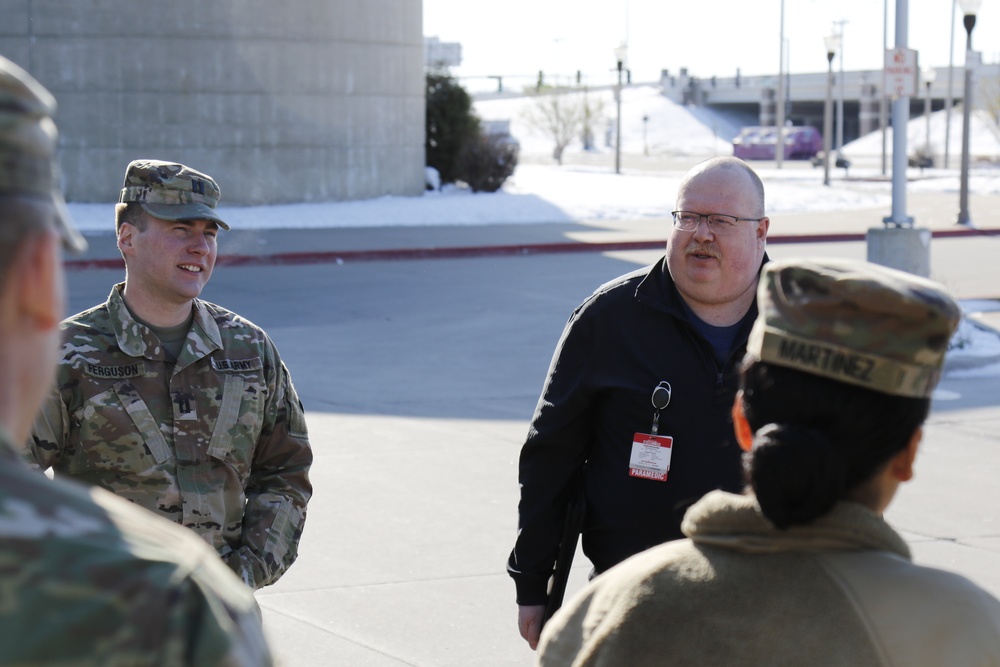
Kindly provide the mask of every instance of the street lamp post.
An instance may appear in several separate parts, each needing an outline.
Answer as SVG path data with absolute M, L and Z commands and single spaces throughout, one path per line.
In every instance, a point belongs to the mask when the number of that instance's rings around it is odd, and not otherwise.
M 827 51 L 828 69 L 828 74 L 826 96 L 824 111 L 824 131 L 823 135 L 824 147 L 824 185 L 829 186 L 830 182 L 829 170 L 830 162 L 832 126 L 832 89 L 833 77 L 832 62 L 840 47 L 841 36 L 837 34 L 831 34 L 823 40 Z
M 949 50 L 948 79 L 945 106 L 946 111 L 945 124 L 944 149 L 944 155 L 943 168 L 949 169 L 951 121 L 952 108 L 954 99 L 953 96 L 953 80 L 955 16 L 957 4 L 956 0 L 952 0 L 951 24 Z
M 775 150 L 776 169 L 781 169 L 784 157 L 785 99 L 787 92 L 785 88 L 785 78 L 784 65 L 785 61 L 784 14 L 784 0 L 780 2 L 780 29 L 779 64 L 775 124 L 777 131 Z
M 846 19 L 833 22 L 838 26 L 837 34 L 839 35 L 838 49 L 839 63 L 839 76 L 838 85 L 837 108 L 836 145 L 835 152 L 837 159 L 835 164 L 839 164 L 844 141 L 844 109 L 845 85 L 843 48 L 844 26 Z
M 627 45 L 623 43 L 614 50 L 617 67 L 617 72 L 618 80 L 616 94 L 617 109 L 616 130 L 616 144 L 615 167 L 615 173 L 620 175 L 621 145 L 621 117 L 622 77 L 623 69 L 627 56 Z
M 969 153 L 971 112 L 972 102 L 972 64 L 973 56 L 971 35 L 976 21 L 976 14 L 982 4 L 982 0 L 958 0 L 964 15 L 964 26 L 967 33 L 963 106 L 963 125 L 960 184 L 960 200 L 957 224 L 964 225 L 971 225 L 968 206 Z
M 924 113 L 926 117 L 926 136 L 925 147 L 926 157 L 931 158 L 927 161 L 930 162 L 927 166 L 933 166 L 933 153 L 931 143 L 931 87 L 936 78 L 936 70 L 932 67 L 928 66 L 923 69 L 922 75 L 926 88 L 925 106 Z
M 879 119 L 881 131 L 882 143 L 882 149 L 881 172 L 884 177 L 887 173 L 887 92 L 887 76 L 886 69 L 883 65 L 882 72 L 882 88 L 880 98 L 880 115 Z M 883 46 L 883 53 L 888 50 L 888 0 L 884 0 Z

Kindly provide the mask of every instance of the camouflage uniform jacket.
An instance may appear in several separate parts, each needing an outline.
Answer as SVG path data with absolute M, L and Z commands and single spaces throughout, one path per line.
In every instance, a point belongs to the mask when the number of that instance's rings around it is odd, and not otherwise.
M 28 458 L 44 469 L 101 487 L 200 533 L 251 588 L 259 588 L 275 582 L 295 560 L 311 488 L 307 474 L 312 461 L 302 406 L 276 349 L 264 331 L 226 309 L 195 299 L 192 324 L 176 363 L 169 362 L 158 339 L 149 328 L 135 321 L 124 304 L 121 284 L 114 287 L 106 303 L 67 319 L 63 324 L 63 345 L 55 392 L 36 421 Z
M 114 667 L 140 665 L 177 666 L 272 666 L 253 594 L 230 573 L 209 547 L 193 534 L 98 489 L 49 479 L 25 465 L 7 436 L 0 432 L 0 666 L 59 665 Z

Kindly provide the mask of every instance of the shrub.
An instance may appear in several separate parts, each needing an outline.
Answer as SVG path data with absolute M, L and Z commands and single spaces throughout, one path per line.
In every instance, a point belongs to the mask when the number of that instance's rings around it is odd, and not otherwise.
M 508 135 L 481 135 L 478 140 L 467 143 L 460 156 L 461 178 L 469 185 L 473 192 L 494 192 L 500 189 L 507 178 L 513 173 L 516 166 L 519 150 L 518 144 Z
M 462 177 L 459 167 L 459 157 L 465 145 L 476 140 L 479 134 L 479 122 L 472 110 L 472 100 L 468 93 L 452 78 L 446 74 L 433 73 L 427 75 L 426 120 L 426 164 L 437 169 L 440 175 L 441 183 L 452 183 Z
M 927 144 L 923 144 L 918 146 L 914 154 L 908 158 L 908 165 L 911 167 L 918 167 L 921 169 L 934 167 L 934 157 L 933 148 Z

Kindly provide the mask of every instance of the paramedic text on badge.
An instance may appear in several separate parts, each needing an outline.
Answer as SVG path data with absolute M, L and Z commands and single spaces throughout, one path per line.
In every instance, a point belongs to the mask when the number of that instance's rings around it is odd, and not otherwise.
M 659 436 L 648 434 L 636 433 L 633 438 L 629 472 L 630 476 L 658 481 L 666 481 L 670 465 L 672 438 L 668 436 Z

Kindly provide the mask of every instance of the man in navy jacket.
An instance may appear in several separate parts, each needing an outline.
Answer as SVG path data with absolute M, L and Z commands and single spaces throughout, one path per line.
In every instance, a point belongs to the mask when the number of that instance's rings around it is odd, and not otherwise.
M 685 509 L 711 489 L 741 490 L 741 459 L 729 415 L 736 389 L 736 373 L 756 311 L 755 293 L 769 226 L 762 183 L 754 171 L 740 159 L 726 157 L 707 160 L 687 172 L 679 188 L 666 253 L 657 263 L 604 284 L 572 313 L 557 347 L 519 461 L 520 492 L 518 535 L 506 567 L 516 584 L 519 632 L 534 650 L 537 644 L 567 506 L 581 472 L 586 514 L 582 534 L 584 552 L 598 574 L 637 552 L 669 540 L 681 538 L 680 525 Z

